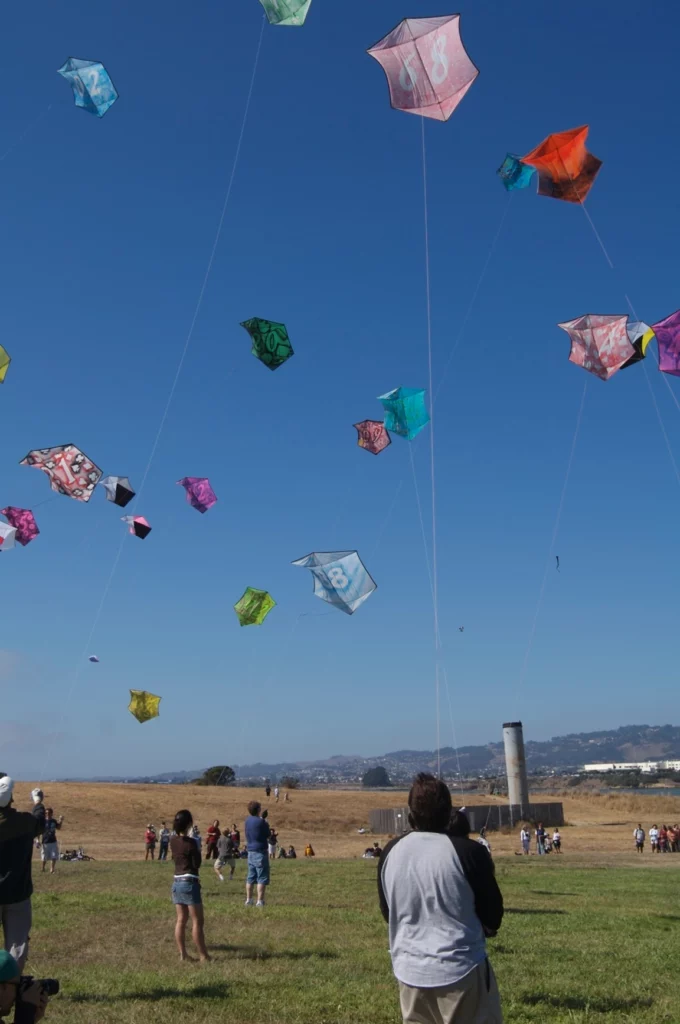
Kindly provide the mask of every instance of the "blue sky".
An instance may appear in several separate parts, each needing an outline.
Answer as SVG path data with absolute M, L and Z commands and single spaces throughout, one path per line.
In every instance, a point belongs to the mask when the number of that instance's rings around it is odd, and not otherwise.
M 363 52 L 402 18 L 452 12 L 419 0 L 404 8 L 390 0 L 355 5 L 315 0 L 304 29 L 265 27 L 259 68 L 224 229 L 188 355 L 137 511 L 153 524 L 150 539 L 125 541 L 91 645 L 99 666 L 80 659 L 126 529 L 101 489 L 87 506 L 60 497 L 36 509 L 41 536 L 2 559 L 0 768 L 18 775 L 123 774 L 435 745 L 432 605 L 407 442 L 398 439 L 377 459 L 357 448 L 353 422 L 381 414 L 375 397 L 394 386 L 427 386 L 420 119 L 390 110 L 383 71 Z M 666 9 L 662 20 L 641 2 L 602 0 L 587 19 L 565 6 L 480 1 L 461 10 L 463 39 L 481 75 L 448 124 L 427 122 L 432 293 L 439 590 L 443 656 L 459 744 L 498 739 L 503 720 L 521 717 L 530 738 L 630 723 L 675 721 L 679 554 L 673 540 L 680 493 L 641 365 L 603 384 L 568 362 L 568 340 L 555 324 L 587 312 L 626 312 L 624 293 L 650 324 L 680 306 L 673 176 L 677 165 L 675 51 L 680 12 Z M 0 210 L 4 251 L 0 338 L 15 360 L 0 393 L 2 503 L 31 507 L 52 497 L 45 476 L 17 464 L 30 448 L 74 442 L 107 471 L 141 482 L 193 314 L 230 175 L 262 20 L 257 0 L 97 4 L 8 8 L 0 86 Z M 610 271 L 581 209 L 525 192 L 508 199 L 494 172 L 508 150 L 525 153 L 548 134 L 589 122 L 591 150 L 605 162 L 587 205 L 617 269 Z M 289 564 L 310 551 L 358 548 L 379 588 L 351 619 L 314 599 L 310 574 Z M 69 55 L 103 61 L 121 98 L 101 122 L 73 106 L 69 87 L 55 72 Z M 274 374 L 254 360 L 239 322 L 253 315 L 286 322 L 297 355 Z M 549 571 L 526 673 L 522 672 L 585 380 L 589 382 L 556 548 L 563 569 Z M 240 629 L 231 607 L 248 585 L 270 590 L 278 604 L 262 629 Z M 221 501 L 204 517 L 189 507 L 175 481 L 186 475 L 209 476 Z M 680 460 L 680 416 L 651 358 L 646 365 L 672 449 Z M 141 727 L 126 711 L 130 686 L 162 694 L 161 718 Z M 425 431 L 412 450 L 429 535 L 429 438 Z M 441 742 L 453 741 L 446 698 L 442 694 Z

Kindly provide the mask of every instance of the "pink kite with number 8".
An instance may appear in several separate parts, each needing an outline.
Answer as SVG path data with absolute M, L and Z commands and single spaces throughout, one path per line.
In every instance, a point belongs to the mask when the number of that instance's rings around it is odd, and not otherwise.
M 442 121 L 448 120 L 480 72 L 467 55 L 460 36 L 460 14 L 450 16 L 405 19 L 386 36 L 366 51 L 380 63 L 387 76 L 392 107 L 397 109 Z

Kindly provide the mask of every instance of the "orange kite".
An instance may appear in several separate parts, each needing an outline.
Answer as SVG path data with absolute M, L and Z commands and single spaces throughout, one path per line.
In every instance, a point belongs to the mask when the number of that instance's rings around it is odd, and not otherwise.
M 537 147 L 522 158 L 522 162 L 537 168 L 539 182 L 538 194 L 574 203 L 583 203 L 602 165 L 602 161 L 587 150 L 585 144 L 589 129 L 587 125 L 567 131 L 551 134 Z

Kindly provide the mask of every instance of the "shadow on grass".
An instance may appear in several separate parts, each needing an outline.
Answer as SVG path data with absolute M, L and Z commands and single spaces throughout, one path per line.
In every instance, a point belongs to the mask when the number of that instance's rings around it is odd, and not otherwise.
M 269 951 L 250 946 L 243 946 L 228 944 L 210 944 L 208 948 L 212 951 L 230 952 L 237 954 L 240 959 L 261 960 L 279 959 L 297 961 L 311 959 L 320 959 L 327 960 L 336 959 L 340 956 L 336 952 L 311 950 L 307 951 Z
M 564 915 L 568 913 L 567 911 L 561 909 L 549 908 L 517 908 L 505 907 L 505 914 L 530 915 Z
M 542 890 L 529 890 L 534 894 L 550 896 L 578 896 L 578 893 L 570 892 L 565 892 Z
M 680 915 L 672 914 L 655 914 L 651 916 L 661 919 L 671 921 L 680 921 Z
M 644 999 L 635 997 L 624 999 L 599 997 L 555 996 L 544 993 L 538 993 L 522 997 L 522 1001 L 528 1005 L 546 1005 L 554 1008 L 601 1013 L 607 1013 L 617 1011 L 623 1012 L 640 1008 L 650 1008 L 653 1004 L 653 998 Z
M 229 996 L 229 986 L 226 982 L 206 985 L 200 985 L 183 989 L 159 987 L 139 992 L 132 992 L 110 995 L 88 994 L 82 993 L 65 996 L 71 1003 L 108 1003 L 128 1001 L 154 1001 L 173 998 L 210 999 L 223 999 Z

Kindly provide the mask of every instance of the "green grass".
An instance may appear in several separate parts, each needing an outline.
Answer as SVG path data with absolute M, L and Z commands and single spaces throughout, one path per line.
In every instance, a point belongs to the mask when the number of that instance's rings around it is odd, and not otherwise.
M 387 950 L 386 930 L 377 908 L 374 863 L 360 861 L 308 862 L 275 864 L 269 904 L 265 912 L 243 906 L 244 865 L 238 865 L 238 882 L 220 884 L 209 869 L 203 872 L 207 940 L 215 962 L 179 964 L 172 935 L 174 910 L 170 902 L 171 866 L 154 863 L 62 863 L 55 878 L 37 875 L 30 972 L 61 979 L 63 993 L 49 1004 L 48 1021 L 97 1024 L 178 1020 L 185 1012 L 194 1024 L 397 1024 L 401 1018 Z M 500 934 L 490 945 L 490 954 L 497 973 L 507 1022 L 599 1022 L 610 1024 L 680 1021 L 680 899 L 675 859 L 664 868 L 571 868 L 566 857 L 501 862 L 497 871 L 508 911 Z

